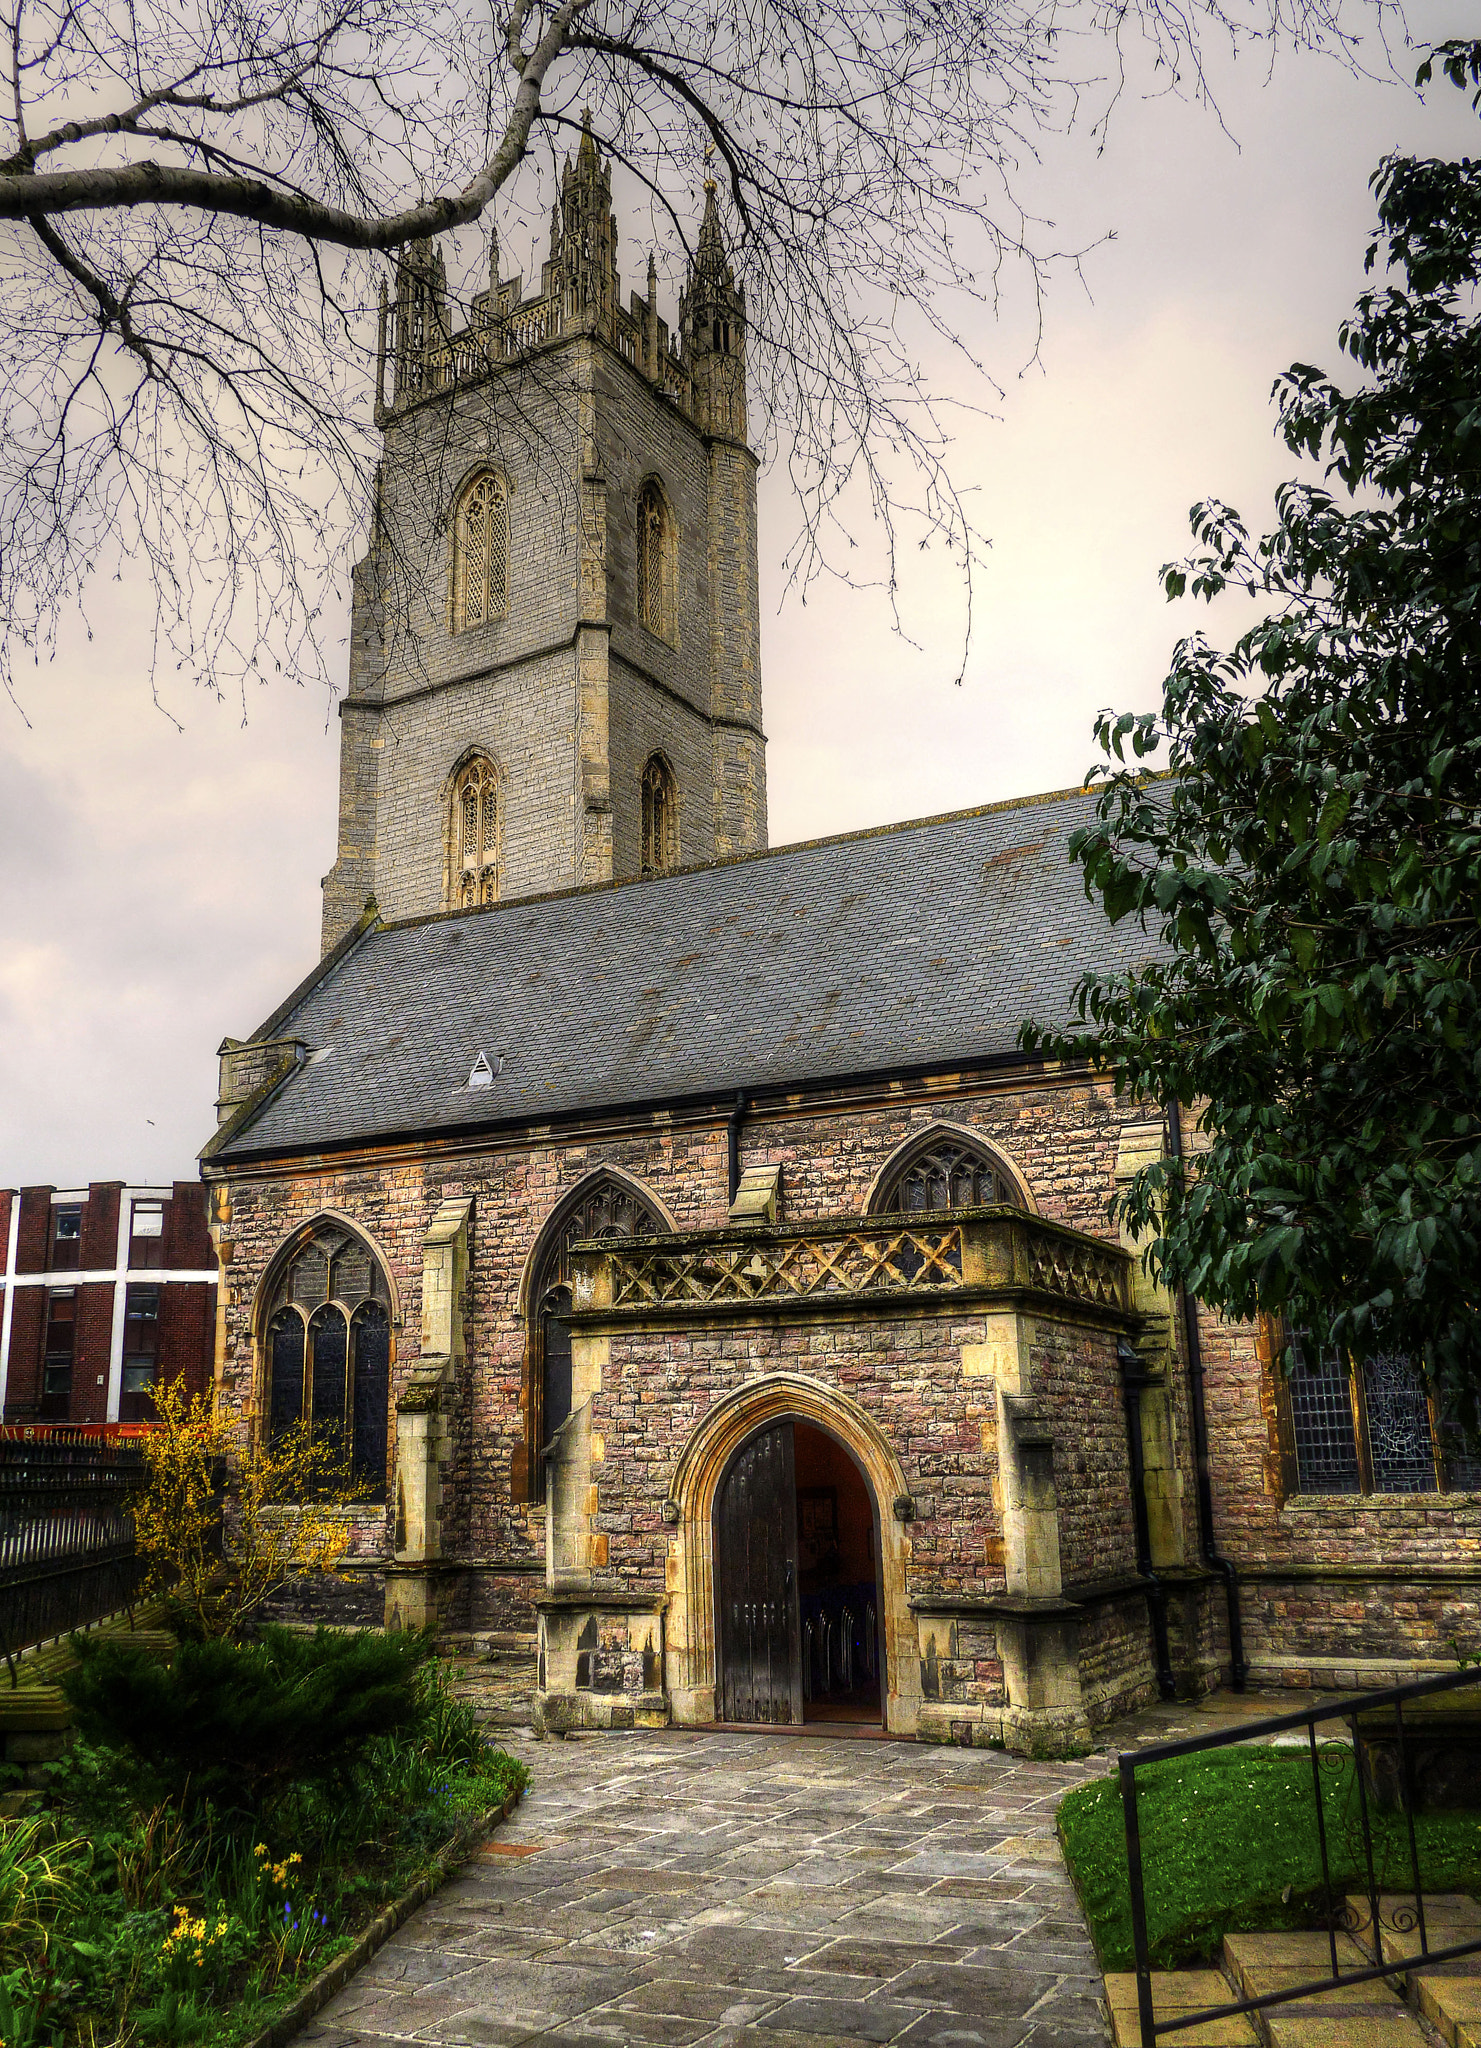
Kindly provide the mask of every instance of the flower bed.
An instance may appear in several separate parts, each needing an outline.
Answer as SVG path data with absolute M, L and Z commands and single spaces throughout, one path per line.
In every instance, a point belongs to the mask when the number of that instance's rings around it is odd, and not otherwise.
M 97 1700 L 108 1684 L 79 1685 L 85 1739 L 54 1772 L 44 1811 L 0 1823 L 0 2039 L 7 2048 L 71 2048 L 120 2041 L 143 2048 L 227 2048 L 250 2041 L 428 1869 L 455 1830 L 501 1806 L 527 1782 L 524 1766 L 484 1743 L 469 1710 L 451 1698 L 443 1674 L 414 1651 L 385 1651 L 388 1639 L 327 1639 L 319 1657 L 282 1637 L 279 1676 L 285 1698 L 332 1666 L 329 1707 L 321 1685 L 318 1711 L 332 1715 L 337 1694 L 363 1701 L 374 1688 L 365 1677 L 377 1654 L 406 1668 L 382 1670 L 383 1728 L 319 1753 L 310 1774 L 242 1768 L 239 1787 L 210 1766 L 208 1746 L 197 1741 L 190 1775 L 172 1769 L 172 1752 L 110 1734 Z M 209 1728 L 211 1704 L 182 1654 L 186 1667 L 174 1681 Z M 251 1646 L 239 1653 L 244 1673 L 260 1676 L 279 1632 L 267 1630 L 268 1652 Z M 218 1644 L 210 1652 L 210 1683 L 221 1690 L 230 1678 Z M 393 1712 L 396 1681 L 411 1700 Z M 156 1667 L 146 1681 L 156 1691 L 164 1683 Z M 271 1730 L 257 1753 L 271 1754 Z

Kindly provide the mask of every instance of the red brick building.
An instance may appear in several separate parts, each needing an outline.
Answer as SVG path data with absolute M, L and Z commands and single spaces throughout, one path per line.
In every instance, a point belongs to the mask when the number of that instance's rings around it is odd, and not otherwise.
M 205 1192 L 197 1181 L 158 1187 L 99 1182 L 76 1190 L 41 1186 L 0 1190 L 0 1246 L 4 1246 L 3 1291 L 0 1295 L 0 1404 L 5 1422 L 127 1423 L 150 1419 L 152 1385 L 182 1376 L 193 1391 L 209 1387 L 215 1341 L 216 1261 L 206 1222 Z
M 336 867 L 327 882 L 325 958 L 256 1032 L 221 1046 L 220 1127 L 202 1157 L 223 1281 L 217 1368 L 223 1400 L 263 1431 L 308 1416 L 346 1442 L 367 1487 L 338 1603 L 360 1618 L 532 1634 L 548 1713 L 606 1725 L 861 1716 L 933 1739 L 1058 1748 L 1158 1690 L 1193 1692 L 1229 1676 L 1344 1686 L 1420 1671 L 1481 1640 L 1481 1473 L 1448 1451 L 1425 1385 L 1407 1361 L 1312 1360 L 1287 1381 L 1254 1336 L 1152 1286 L 1109 1216 L 1118 1184 L 1187 1135 L 1175 1109 L 1119 1099 L 1103 1079 L 1020 1052 L 1022 1020 L 1066 1021 L 1080 973 L 1133 966 L 1151 942 L 1088 904 L 1067 844 L 1095 802 L 1081 790 L 766 852 L 749 526 L 725 510 L 749 463 L 741 414 L 695 416 L 690 382 L 744 366 L 744 315 L 711 222 L 678 349 L 651 350 L 652 296 L 620 321 L 605 178 L 584 152 L 562 189 L 550 278 L 575 251 L 591 264 L 532 326 L 516 286 L 478 300 L 480 325 L 421 363 L 410 308 L 441 279 L 424 252 L 403 271 L 393 329 L 396 387 L 384 409 L 388 474 L 423 493 L 424 584 L 400 634 L 378 624 L 389 560 L 357 571 Z M 481 606 L 463 603 L 476 542 Z M 722 455 L 727 491 L 700 488 Z

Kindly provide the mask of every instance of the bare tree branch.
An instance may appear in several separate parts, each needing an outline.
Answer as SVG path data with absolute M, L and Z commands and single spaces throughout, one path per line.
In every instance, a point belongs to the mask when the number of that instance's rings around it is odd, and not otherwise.
M 351 550 L 376 516 L 375 333 L 386 255 L 435 236 L 464 323 L 490 289 L 488 255 L 468 233 L 498 200 L 506 242 L 535 239 L 559 184 L 559 148 L 586 106 L 604 151 L 633 172 L 671 288 L 692 251 L 697 186 L 710 157 L 722 168 L 727 237 L 746 305 L 753 442 L 789 479 L 798 507 L 784 571 L 801 590 L 823 572 L 898 593 L 902 549 L 943 543 L 970 580 L 980 544 L 950 474 L 954 412 L 921 371 L 925 347 L 946 343 L 989 405 L 997 388 L 980 340 L 1010 283 L 1039 306 L 1049 277 L 1079 261 L 1023 204 L 1023 168 L 1073 123 L 1105 119 L 1137 43 L 1180 88 L 1202 96 L 1204 39 L 1313 47 L 1361 64 L 1357 30 L 1402 23 L 1393 0 L 497 0 L 490 16 L 445 0 L 0 0 L 9 58 L 0 83 L 0 683 L 13 688 L 16 658 L 45 656 L 64 608 L 87 605 L 97 576 L 146 576 L 157 604 L 157 659 L 222 690 L 274 675 L 330 678 Z

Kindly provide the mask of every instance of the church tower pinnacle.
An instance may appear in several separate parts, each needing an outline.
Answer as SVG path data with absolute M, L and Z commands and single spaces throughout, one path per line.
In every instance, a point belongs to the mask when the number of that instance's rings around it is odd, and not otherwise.
M 611 183 L 587 114 L 553 206 L 550 252 L 534 294 L 501 275 L 495 241 L 488 287 L 454 309 L 440 248 L 424 240 L 405 249 L 382 307 L 376 417 L 385 437 L 371 550 L 355 571 L 349 688 L 342 704 L 338 858 L 324 882 L 324 949 L 354 927 L 370 895 L 388 921 L 651 874 L 766 846 L 756 547 L 756 458 L 746 444 L 745 314 L 710 183 L 675 334 L 658 311 L 656 262 L 649 255 L 644 291 L 622 306 Z
M 723 243 L 713 180 L 705 181 L 705 208 L 695 257 L 681 302 L 681 326 L 684 356 L 692 377 L 695 417 L 707 431 L 746 441 L 745 368 L 745 306 Z

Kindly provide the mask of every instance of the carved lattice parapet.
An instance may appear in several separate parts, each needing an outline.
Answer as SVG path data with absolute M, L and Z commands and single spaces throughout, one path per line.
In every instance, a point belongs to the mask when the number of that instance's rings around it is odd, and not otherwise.
M 707 1231 L 571 1246 L 574 1311 L 641 1315 L 833 1298 L 930 1297 L 966 1291 L 1009 1294 L 1029 1291 L 1075 1304 L 1125 1313 L 1130 1310 L 1128 1255 L 1118 1247 L 1008 1207 L 738 1231 Z
M 1124 1253 L 1090 1239 L 1026 1232 L 1027 1282 L 1033 1289 L 1077 1301 L 1120 1308 L 1127 1306 L 1128 1263 Z
M 821 1238 L 797 1238 L 784 1235 L 691 1247 L 626 1245 L 612 1256 L 612 1306 L 619 1308 L 899 1291 L 915 1288 L 956 1288 L 962 1285 L 962 1229 L 954 1224 L 936 1228 L 895 1225 L 885 1229 L 847 1231 Z

